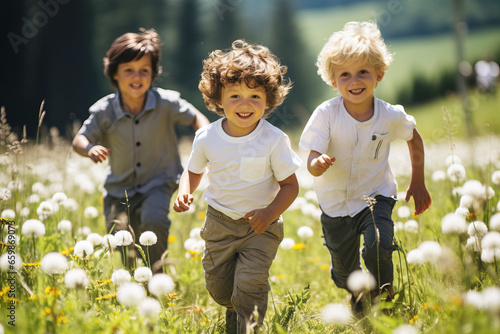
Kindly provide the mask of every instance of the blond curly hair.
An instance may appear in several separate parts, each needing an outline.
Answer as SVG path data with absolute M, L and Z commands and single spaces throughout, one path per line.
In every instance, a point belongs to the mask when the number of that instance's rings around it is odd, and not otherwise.
M 206 107 L 220 116 L 224 116 L 224 110 L 218 106 L 221 100 L 221 96 L 222 88 L 227 85 L 237 84 L 243 80 L 248 87 L 253 88 L 264 87 L 266 94 L 266 100 L 268 107 L 264 113 L 264 118 L 268 116 L 273 110 L 283 102 L 291 87 L 291 82 L 283 77 L 288 68 L 281 65 L 279 59 L 265 46 L 254 44 L 250 44 L 243 40 L 237 40 L 232 43 L 232 48 L 227 50 L 218 50 L 211 52 L 208 58 L 203 61 L 203 69 L 200 82 L 198 86 L 203 95 Z
M 389 52 L 387 47 L 375 22 L 355 22 L 353 21 L 346 24 L 342 30 L 333 33 L 318 55 L 316 64 L 318 68 L 318 73 L 327 84 L 332 85 L 336 67 L 349 65 L 357 61 L 362 61 L 374 66 L 378 73 L 385 73 L 388 69 L 394 55 Z

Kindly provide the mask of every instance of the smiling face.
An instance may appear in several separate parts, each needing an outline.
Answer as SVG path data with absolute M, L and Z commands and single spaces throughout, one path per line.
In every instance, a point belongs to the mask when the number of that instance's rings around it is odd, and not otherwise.
M 117 81 L 119 90 L 123 101 L 135 101 L 144 99 L 147 91 L 151 85 L 153 77 L 152 70 L 152 63 L 150 54 L 142 57 L 142 58 L 128 62 L 119 64 L 116 73 L 113 78 Z
M 227 121 L 223 123 L 223 129 L 228 135 L 236 137 L 244 136 L 252 132 L 256 127 L 259 121 L 263 116 L 265 111 L 268 106 L 266 99 L 266 93 L 264 87 L 253 88 L 249 88 L 243 80 L 239 83 L 222 87 L 221 100 L 217 105 L 224 110 Z
M 374 66 L 361 61 L 357 61 L 349 65 L 342 65 L 336 66 L 332 82 L 333 87 L 337 88 L 344 99 L 344 104 L 347 110 L 351 113 L 358 114 L 362 113 L 373 112 L 373 94 L 378 82 L 382 80 L 384 73 L 376 70 Z

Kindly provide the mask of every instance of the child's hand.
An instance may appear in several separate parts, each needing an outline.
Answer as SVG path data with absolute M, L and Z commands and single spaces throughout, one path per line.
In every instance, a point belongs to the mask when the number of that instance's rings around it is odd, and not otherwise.
M 102 162 L 106 160 L 110 150 L 100 145 L 94 145 L 89 149 L 87 153 L 89 158 L 95 163 L 97 163 Z
M 257 234 L 261 234 L 265 232 L 270 225 L 274 220 L 271 218 L 270 220 L 271 214 L 268 213 L 267 209 L 257 209 L 259 210 L 254 210 L 248 213 L 243 217 L 241 218 L 246 219 L 250 219 L 250 225 L 255 232 Z
M 333 162 L 337 159 L 334 157 L 329 157 L 329 156 L 325 154 L 321 154 L 321 155 L 314 159 L 310 160 L 309 170 L 313 176 L 321 176 L 329 167 L 333 165 Z
M 421 183 L 415 185 L 411 183 L 408 188 L 405 200 L 407 203 L 412 195 L 413 197 L 415 206 L 415 210 L 414 215 L 417 216 L 422 213 L 427 209 L 428 209 L 432 202 L 430 195 L 426 189 L 425 184 Z
M 184 212 L 188 210 L 189 210 L 190 205 L 193 201 L 194 197 L 190 194 L 182 194 L 178 195 L 174 203 L 173 207 L 176 212 Z

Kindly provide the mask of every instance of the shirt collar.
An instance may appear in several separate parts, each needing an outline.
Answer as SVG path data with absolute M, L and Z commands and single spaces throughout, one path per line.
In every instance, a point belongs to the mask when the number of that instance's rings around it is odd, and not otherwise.
M 157 100 L 155 95 L 151 89 L 149 89 L 146 93 L 146 102 L 145 106 L 139 115 L 135 116 L 137 117 L 141 117 L 144 113 L 146 111 L 151 110 L 155 108 L 157 104 Z M 120 94 L 116 93 L 112 103 L 113 107 L 113 111 L 116 117 L 116 119 L 119 119 L 126 116 L 130 114 L 125 111 L 122 107 L 120 103 Z

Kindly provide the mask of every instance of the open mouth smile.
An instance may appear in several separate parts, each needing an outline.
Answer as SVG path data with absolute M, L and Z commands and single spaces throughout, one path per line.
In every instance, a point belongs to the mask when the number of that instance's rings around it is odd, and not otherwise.
M 350 93 L 356 95 L 358 95 L 362 93 L 365 89 L 363 88 L 358 88 L 360 89 L 355 89 L 349 90 Z

